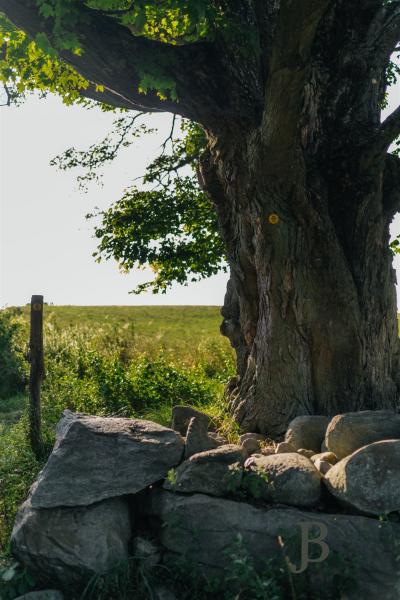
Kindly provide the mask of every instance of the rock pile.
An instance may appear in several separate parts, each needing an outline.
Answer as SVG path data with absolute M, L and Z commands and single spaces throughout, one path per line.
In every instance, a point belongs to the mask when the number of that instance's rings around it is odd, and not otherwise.
M 284 442 L 276 445 L 259 434 L 243 434 L 238 445 L 230 444 L 217 435 L 210 417 L 188 407 L 174 407 L 172 429 L 143 420 L 99 417 L 65 412 L 59 424 L 54 449 L 18 514 L 12 536 L 12 553 L 45 584 L 57 584 L 62 589 L 83 584 L 94 575 L 106 572 L 116 563 L 127 560 L 133 549 L 147 548 L 149 543 L 142 529 L 148 527 L 148 536 L 157 543 L 150 560 L 160 561 L 171 555 L 182 554 L 196 561 L 203 570 L 222 570 L 226 565 L 226 550 L 239 534 L 257 564 L 281 553 L 282 539 L 301 533 L 304 527 L 326 529 L 330 555 L 357 562 L 357 592 L 347 598 L 398 599 L 400 524 L 391 519 L 391 514 L 400 512 L 400 416 L 386 411 L 350 413 L 334 417 L 308 416 L 297 417 L 290 423 Z M 312 584 L 323 590 L 324 582 L 319 575 Z

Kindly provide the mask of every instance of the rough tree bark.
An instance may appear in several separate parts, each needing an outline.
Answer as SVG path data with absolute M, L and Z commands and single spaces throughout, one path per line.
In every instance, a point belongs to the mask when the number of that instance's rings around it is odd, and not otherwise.
M 238 49 L 233 42 L 218 38 L 214 42 L 164 49 L 173 54 L 171 72 L 176 79 L 179 103 L 162 104 L 155 95 L 141 96 L 133 91 L 135 63 L 131 55 L 151 51 L 158 44 L 133 37 L 105 16 L 96 17 L 96 28 L 86 26 L 83 56 L 62 55 L 94 83 L 106 83 L 107 100 L 117 105 L 176 112 L 202 123 L 207 133 L 210 147 L 201 160 L 199 180 L 214 202 L 227 249 L 231 275 L 223 309 L 223 331 L 237 351 L 237 377 L 230 387 L 230 406 L 243 431 L 261 431 L 279 437 L 292 417 L 302 414 L 333 414 L 347 410 L 399 408 L 399 349 L 394 274 L 389 246 L 389 225 L 400 204 L 400 165 L 397 158 L 387 154 L 388 147 L 400 132 L 400 110 L 380 125 L 381 104 L 385 94 L 385 72 L 390 56 L 400 38 L 400 3 L 380 0 L 240 0 L 229 2 L 231 17 L 254 28 L 258 35 L 260 51 Z M 0 9 L 31 33 L 42 28 L 30 0 L 0 0 Z

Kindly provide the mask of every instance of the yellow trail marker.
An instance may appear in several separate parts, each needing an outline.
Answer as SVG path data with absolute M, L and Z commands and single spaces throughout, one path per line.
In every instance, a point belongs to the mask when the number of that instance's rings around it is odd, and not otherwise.
M 271 213 L 268 217 L 268 221 L 269 223 L 274 225 L 278 223 L 280 219 L 279 220 L 279 216 L 275 213 Z

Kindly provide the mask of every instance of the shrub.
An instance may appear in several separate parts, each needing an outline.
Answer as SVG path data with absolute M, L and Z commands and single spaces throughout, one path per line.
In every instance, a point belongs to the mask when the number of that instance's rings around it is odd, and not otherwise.
M 0 399 L 7 398 L 22 392 L 25 388 L 27 380 L 28 368 L 25 356 L 26 346 L 24 342 L 24 330 L 26 330 L 25 324 L 22 319 L 12 312 L 0 309 Z

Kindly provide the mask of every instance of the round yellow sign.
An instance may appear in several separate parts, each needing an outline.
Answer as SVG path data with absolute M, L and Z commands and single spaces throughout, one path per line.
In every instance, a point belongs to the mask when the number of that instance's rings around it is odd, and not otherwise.
M 271 213 L 268 217 L 268 221 L 269 223 L 274 225 L 278 223 L 279 221 L 279 216 L 275 213 Z
M 39 303 L 34 303 L 33 306 L 33 310 L 36 311 L 41 311 L 43 305 Z

